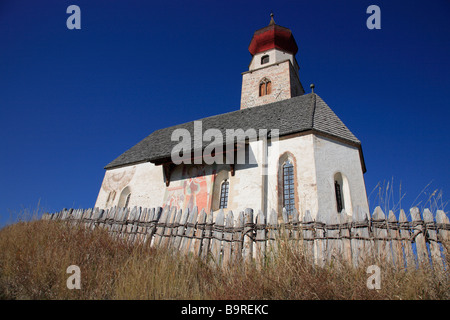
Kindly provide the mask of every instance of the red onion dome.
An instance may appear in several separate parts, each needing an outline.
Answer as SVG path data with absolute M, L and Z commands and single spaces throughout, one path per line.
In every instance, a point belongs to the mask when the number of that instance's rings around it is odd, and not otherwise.
M 252 56 L 258 53 L 266 51 L 271 49 L 276 48 L 294 55 L 297 53 L 298 49 L 297 45 L 290 29 L 277 25 L 275 23 L 273 19 L 273 14 L 271 14 L 271 20 L 269 25 L 259 30 L 255 31 L 248 49 Z

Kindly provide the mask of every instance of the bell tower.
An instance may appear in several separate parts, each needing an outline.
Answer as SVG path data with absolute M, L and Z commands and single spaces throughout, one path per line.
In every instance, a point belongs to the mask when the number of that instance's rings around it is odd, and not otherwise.
M 256 31 L 253 36 L 248 49 L 252 57 L 249 70 L 243 73 L 242 83 L 241 102 L 240 109 L 244 109 L 295 97 L 304 94 L 304 90 L 299 78 L 299 67 L 295 57 L 298 50 L 297 45 L 290 29 L 277 25 L 274 20 L 272 13 L 271 18 L 268 26 Z

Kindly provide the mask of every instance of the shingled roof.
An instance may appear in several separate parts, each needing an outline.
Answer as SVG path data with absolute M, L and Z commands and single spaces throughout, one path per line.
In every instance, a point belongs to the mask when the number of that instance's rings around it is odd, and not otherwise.
M 252 128 L 256 130 L 263 129 L 271 130 L 278 129 L 280 137 L 296 133 L 311 131 L 331 137 L 359 148 L 363 167 L 364 163 L 362 156 L 361 143 L 321 98 L 315 93 L 308 94 L 277 102 L 218 115 L 201 119 L 203 132 L 209 128 L 219 129 L 225 138 L 225 129 L 241 129 L 246 130 Z M 109 169 L 144 162 L 157 162 L 170 157 L 173 147 L 177 145 L 179 141 L 171 141 L 172 132 L 176 129 L 187 129 L 193 135 L 194 121 L 162 129 L 155 131 L 107 165 L 104 169 Z M 210 143 L 206 142 L 203 147 L 205 147 Z

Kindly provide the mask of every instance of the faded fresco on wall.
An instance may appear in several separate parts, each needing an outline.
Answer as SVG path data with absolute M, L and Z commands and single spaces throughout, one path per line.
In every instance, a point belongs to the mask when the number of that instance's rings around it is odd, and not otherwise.
M 121 170 L 113 171 L 107 171 L 102 186 L 101 186 L 104 191 L 108 193 L 112 191 L 120 192 L 124 188 L 127 186 L 134 176 L 136 170 L 136 166 L 131 166 L 133 167 Z
M 183 166 L 182 179 L 177 181 L 172 181 L 170 186 L 166 188 L 164 199 L 164 206 L 174 206 L 180 209 L 185 210 L 187 207 L 191 212 L 196 205 L 200 212 L 203 208 L 207 212 L 209 212 L 211 208 L 212 193 L 214 181 L 215 171 L 207 172 L 204 166 L 200 165 L 195 165 L 191 166 Z

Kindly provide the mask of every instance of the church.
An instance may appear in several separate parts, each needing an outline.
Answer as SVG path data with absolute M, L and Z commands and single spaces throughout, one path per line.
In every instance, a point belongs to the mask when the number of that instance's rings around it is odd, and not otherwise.
M 291 215 L 296 208 L 301 217 L 308 209 L 314 219 L 318 212 L 330 214 L 344 211 L 350 216 L 358 205 L 368 213 L 368 203 L 363 174 L 366 172 L 361 143 L 344 124 L 321 97 L 316 94 L 312 84 L 310 93 L 306 93 L 299 76 L 299 66 L 296 59 L 298 47 L 290 29 L 277 25 L 272 14 L 269 25 L 254 32 L 248 49 L 252 57 L 248 70 L 242 73 L 242 85 L 240 110 L 205 118 L 155 131 L 108 164 L 95 206 L 101 209 L 115 207 L 163 207 L 168 206 L 192 210 L 195 206 L 209 213 L 222 209 L 237 212 L 250 208 L 266 214 L 274 208 L 280 219 L 283 208 Z M 180 139 L 176 132 L 187 133 L 192 141 L 185 141 L 180 154 Z M 234 132 L 235 136 L 229 141 L 228 132 Z M 207 143 L 211 140 L 211 131 L 215 136 L 214 143 Z M 210 154 L 210 161 L 204 157 L 205 153 Z M 221 136 L 227 137 L 225 141 L 216 138 Z

